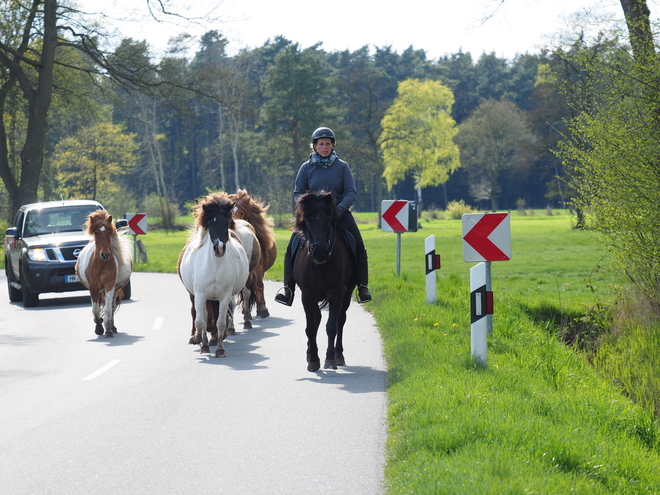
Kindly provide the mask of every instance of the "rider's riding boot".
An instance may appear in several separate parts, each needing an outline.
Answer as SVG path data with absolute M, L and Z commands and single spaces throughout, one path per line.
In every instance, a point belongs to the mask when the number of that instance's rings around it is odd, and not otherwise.
M 368 262 L 366 249 L 356 255 L 357 268 L 358 290 L 357 299 L 360 304 L 373 300 L 368 287 Z
M 295 292 L 295 282 L 292 273 L 292 259 L 287 252 L 284 258 L 284 277 L 285 285 L 277 291 L 275 298 L 275 301 L 286 306 L 292 306 Z

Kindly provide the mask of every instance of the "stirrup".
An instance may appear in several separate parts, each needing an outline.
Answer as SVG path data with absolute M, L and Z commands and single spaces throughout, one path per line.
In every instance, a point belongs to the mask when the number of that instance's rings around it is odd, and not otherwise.
M 292 306 L 294 298 L 294 294 L 292 290 L 287 286 L 283 286 L 285 287 L 280 288 L 277 293 L 275 297 L 275 301 L 281 304 L 288 306 Z
M 360 304 L 368 302 L 372 300 L 372 297 L 370 293 L 369 289 L 367 285 L 363 284 L 358 287 L 358 297 L 357 295 L 358 303 Z

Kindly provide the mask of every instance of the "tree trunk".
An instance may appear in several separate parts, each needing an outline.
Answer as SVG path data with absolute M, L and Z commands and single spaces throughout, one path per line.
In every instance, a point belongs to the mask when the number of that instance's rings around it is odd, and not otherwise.
M 8 186 L 13 214 L 22 204 L 37 201 L 38 197 L 38 187 L 42 169 L 47 126 L 46 121 L 52 98 L 54 61 L 57 44 L 57 0 L 43 0 L 43 42 L 39 65 L 36 67 L 38 78 L 35 89 L 31 86 L 27 75 L 19 65 L 14 66 L 21 89 L 28 103 L 28 119 L 25 142 L 21 154 L 21 173 L 18 186 L 13 192 Z M 36 6 L 41 2 L 34 1 Z
M 629 40 L 633 51 L 633 55 L 638 66 L 642 68 L 650 69 L 657 65 L 658 61 L 654 46 L 653 33 L 650 21 L 650 12 L 646 0 L 620 0 L 624 14 L 629 34 Z

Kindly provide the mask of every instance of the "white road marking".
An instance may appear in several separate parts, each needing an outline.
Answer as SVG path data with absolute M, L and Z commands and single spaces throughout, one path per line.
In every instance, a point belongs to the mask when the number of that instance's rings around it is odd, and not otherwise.
M 151 329 L 152 330 L 158 330 L 161 328 L 164 321 L 164 318 L 162 317 L 157 317 Z
M 99 369 L 95 372 L 82 379 L 83 381 L 86 380 L 92 380 L 109 370 L 122 361 L 120 360 L 113 360 L 106 364 L 106 365 Z

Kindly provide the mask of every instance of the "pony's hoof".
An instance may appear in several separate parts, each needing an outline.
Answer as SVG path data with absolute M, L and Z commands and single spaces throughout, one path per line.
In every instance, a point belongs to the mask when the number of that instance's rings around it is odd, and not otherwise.
M 195 345 L 193 344 L 198 344 L 198 342 L 195 342 L 194 336 L 193 338 L 192 336 L 189 340 L 188 344 L 191 345 L 191 344 Z
M 336 362 L 337 366 L 346 366 L 346 363 L 343 355 L 339 354 L 341 355 L 336 355 Z
M 253 327 L 250 321 L 245 321 L 243 327 L 243 329 L 252 329 Z
M 97 335 L 103 335 L 104 331 L 103 327 L 101 325 L 97 325 L 95 329 L 96 336 Z
M 258 310 L 257 312 L 257 316 L 261 318 L 266 318 L 270 316 L 268 309 L 264 309 L 262 310 Z
M 209 346 L 207 345 L 202 345 L 201 348 L 200 353 L 203 354 L 209 354 L 210 352 Z
M 310 372 L 315 372 L 319 370 L 320 368 L 320 361 L 311 361 L 308 363 L 307 370 Z
M 215 357 L 222 358 L 222 357 L 226 357 L 226 354 L 224 349 L 217 349 L 215 355 Z
M 228 336 L 235 336 L 236 334 L 235 328 L 231 327 L 233 328 L 227 328 L 227 330 L 225 332 L 223 340 Z
M 324 369 L 328 369 L 331 368 L 334 370 L 338 369 L 337 368 L 337 364 L 335 360 L 326 359 L 324 365 Z
M 114 338 L 114 333 L 113 335 L 112 331 L 107 331 L 109 332 L 105 332 L 105 337 L 108 338 Z

